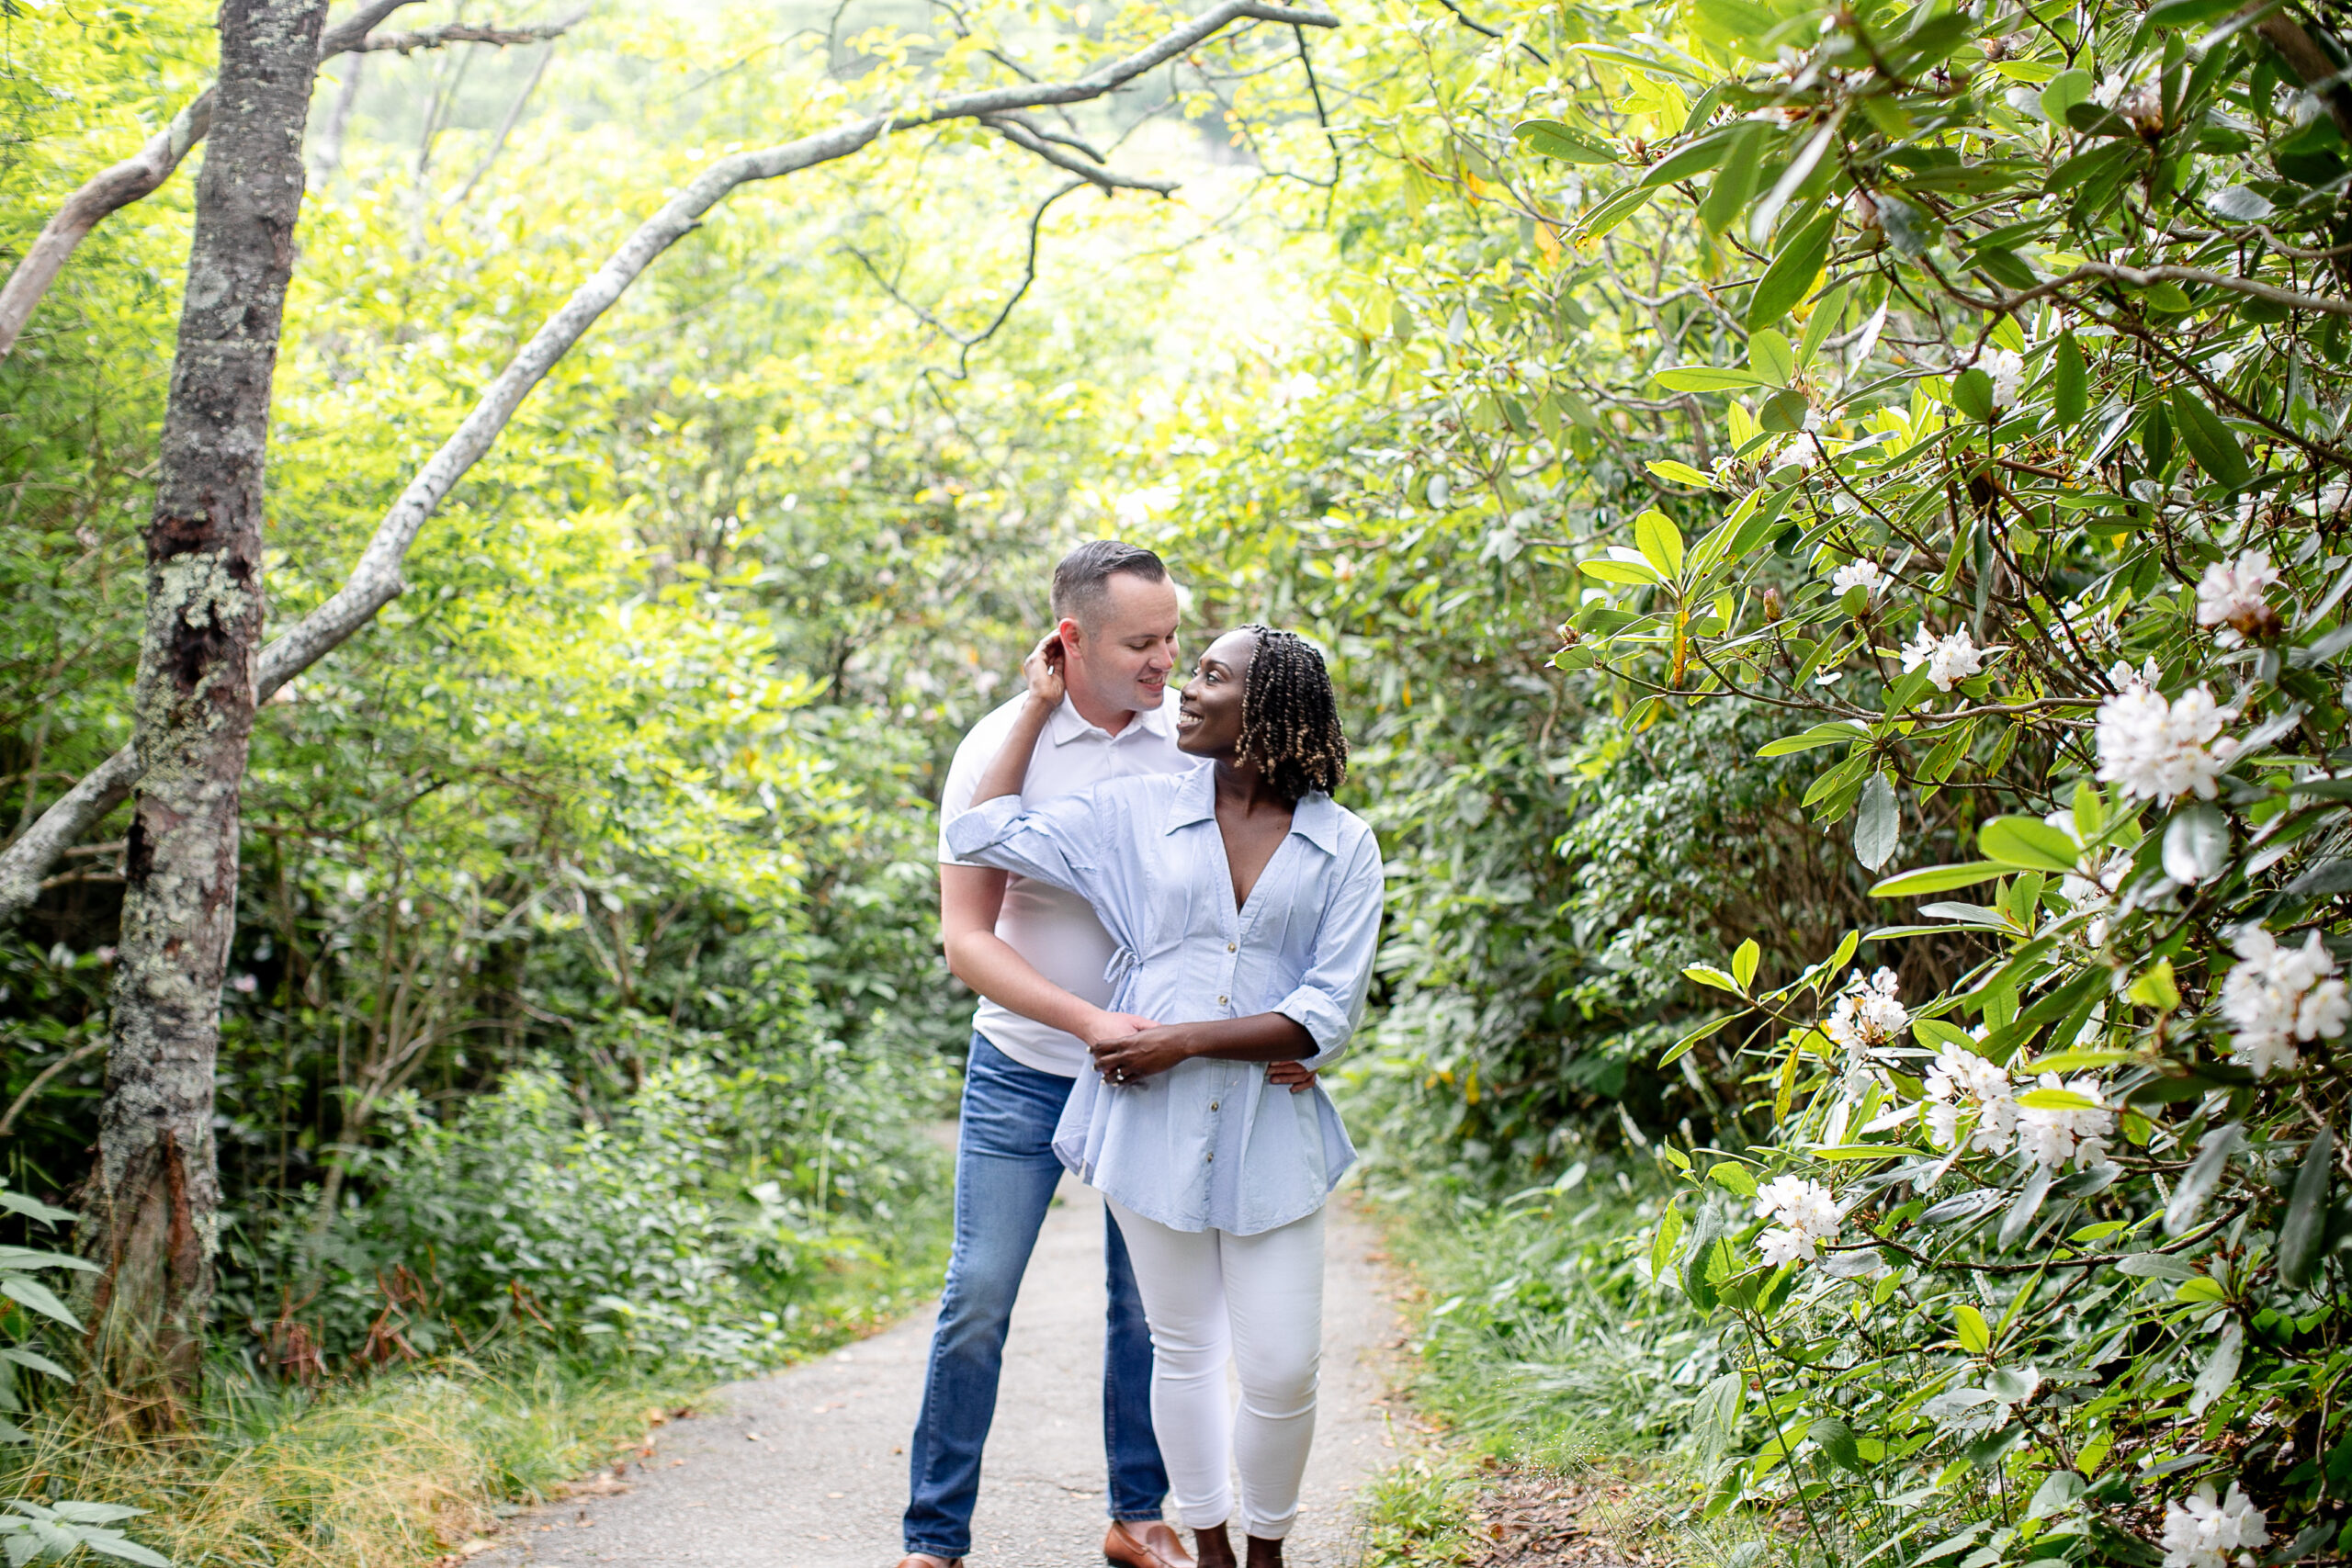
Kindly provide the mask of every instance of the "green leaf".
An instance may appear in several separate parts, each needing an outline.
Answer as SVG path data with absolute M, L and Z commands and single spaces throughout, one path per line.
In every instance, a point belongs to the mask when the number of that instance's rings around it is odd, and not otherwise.
M 2090 73 L 2077 68 L 2061 73 L 2047 85 L 2040 96 L 2040 103 L 2051 124 L 2063 127 L 2068 123 L 2068 112 L 2075 105 L 2091 100 L 2096 84 Z
M 1679 576 L 1685 554 L 1684 542 L 1678 527 L 1662 513 L 1650 509 L 1636 518 L 1634 533 L 1636 544 L 1642 555 L 1657 571 L 1661 579 L 1670 580 Z
M 1653 373 L 1652 382 L 1669 389 L 1686 391 L 1708 391 L 1741 389 L 1772 385 L 1750 371 L 1712 367 L 1680 367 Z
M 2243 1325 L 2233 1316 L 2222 1329 L 2212 1350 L 2194 1381 L 2188 1404 L 2190 1415 L 2200 1415 L 2236 1381 L 2242 1357 L 2244 1335 Z
M 1823 344 L 1843 315 L 1848 294 L 1848 285 L 1839 284 L 1827 290 L 1808 316 L 1804 333 L 1796 352 L 1796 360 L 1799 369 L 1810 364 Z
M 1675 1247 L 1684 1227 L 1684 1218 L 1679 1207 L 1669 1204 L 1661 1217 L 1650 1248 L 1651 1278 L 1662 1281 L 1668 1278 L 1670 1265 L 1675 1256 Z
M 2060 428 L 2072 429 L 2080 425 L 2087 412 L 2087 373 L 2083 355 L 2073 332 L 2069 330 L 2061 334 L 2054 356 L 2054 407 Z
M 1972 420 L 1982 422 L 1990 420 L 1994 414 L 1993 384 L 1989 376 L 1981 369 L 1973 367 L 1963 371 L 1952 380 L 1951 400 L 1953 407 Z
M 1960 1303 L 1954 1309 L 1955 1337 L 1964 1350 L 1973 1355 L 1983 1355 L 1990 1348 L 1991 1339 L 1988 1327 L 1979 1310 L 1971 1304 Z
M 0 1276 L 0 1293 L 32 1310 L 77 1330 L 82 1326 L 78 1320 L 51 1292 L 36 1280 L 12 1274 Z
M 1866 869 L 1875 872 L 1894 856 L 1899 836 L 1900 813 L 1892 785 L 1883 772 L 1875 773 L 1864 784 L 1859 801 L 1852 842 L 1857 861 Z
M 2166 1235 L 2177 1236 L 2191 1229 L 2225 1170 L 2228 1159 L 2243 1144 L 2243 1133 L 2238 1123 L 2230 1123 L 2207 1133 L 2201 1141 L 2198 1156 L 2178 1180 L 2165 1212 L 2164 1226 Z
M 1513 127 L 1512 135 L 1521 143 L 1542 156 L 1577 164 L 1613 164 L 1622 161 L 1616 150 L 1583 132 L 1555 119 L 1527 119 Z
M 2241 0 L 2158 0 L 2157 4 L 2150 7 L 2145 19 L 2147 25 L 2184 29 L 2199 28 L 2241 8 Z
M 1713 484 L 1713 478 L 1684 463 L 1676 460 L 1667 459 L 1649 462 L 1646 466 L 1651 473 L 1671 483 L 1708 488 Z
M 1858 728 L 1850 721 L 1839 720 L 1815 726 L 1805 731 L 1768 742 L 1757 751 L 1758 758 L 1772 758 L 1867 738 L 1867 731 Z
M 1719 232 L 1727 228 L 1754 193 L 1758 162 L 1765 137 L 1765 127 L 1755 120 L 1745 120 L 1734 130 L 1732 142 L 1722 167 L 1698 210 L 1701 220 L 1710 232 Z
M 4 1359 L 71 1383 L 74 1381 L 73 1374 L 58 1363 L 36 1352 L 17 1347 L 0 1347 L 0 1359 Z
M 1748 361 L 1751 369 L 1773 385 L 1786 387 L 1793 378 L 1796 368 L 1795 356 L 1788 339 L 1777 330 L 1764 328 L 1751 333 L 1748 344 Z
M 2280 1276 L 2287 1284 L 2298 1290 L 2310 1284 L 2322 1254 L 2336 1144 L 2331 1131 L 2323 1126 L 2313 1135 L 2299 1166 L 2287 1210 L 2278 1230 L 2278 1250 Z
M 2078 1111 L 2101 1109 L 2103 1102 L 2087 1095 L 2064 1089 L 2037 1088 L 2016 1095 L 2016 1103 L 2024 1109 Z
M 79 1218 L 75 1212 L 55 1207 L 15 1192 L 0 1190 L 0 1207 L 26 1217 L 50 1224 L 72 1222 Z
M 1690 965 L 1682 970 L 1685 976 L 1698 983 L 1737 995 L 1744 995 L 1744 986 L 1730 974 L 1709 965 Z
M 2235 434 L 2200 397 L 2192 395 L 2187 388 L 2176 388 L 2170 399 L 2179 433 L 2190 454 L 2209 478 L 2233 490 L 2248 484 L 2254 476 Z
M 1708 1179 L 1744 1198 L 1754 1198 L 1758 1189 L 1754 1177 L 1739 1160 L 1724 1159 L 1713 1164 L 1707 1172 Z
M 1861 1473 L 1865 1469 L 1853 1430 L 1843 1419 L 1829 1417 L 1814 1421 L 1806 1435 L 1837 1466 L 1853 1472 Z
M 2180 997 L 2175 978 L 2171 960 L 2163 958 L 2132 981 L 2124 992 L 2128 1000 L 2169 1012 L 2180 1006 Z
M 1655 193 L 1652 187 L 1637 185 L 1618 191 L 1588 210 L 1578 220 L 1573 237 L 1579 242 L 1592 241 L 1605 236 L 1646 204 Z
M 1636 563 L 1611 559 L 1591 559 L 1577 563 L 1579 571 L 1585 575 L 1603 581 L 1623 584 L 1652 586 L 1659 584 L 1661 581 L 1657 574 L 1647 567 Z
M 1760 959 L 1760 948 L 1755 939 L 1751 938 L 1743 942 L 1733 956 L 1732 973 L 1743 988 L 1750 984 L 1758 969 Z
M 1806 223 L 1780 252 L 1755 288 L 1745 322 L 1751 332 L 1776 323 L 1809 294 L 1826 260 L 1838 210 L 1833 204 Z
M 1706 173 L 1720 165 L 1732 149 L 1736 139 L 1734 128 L 1711 133 L 1669 155 L 1652 166 L 1640 182 L 1642 187 L 1653 189 Z
M 91 1551 L 141 1565 L 144 1568 L 175 1568 L 170 1559 L 112 1532 L 84 1532 L 81 1542 Z
M 1985 823 L 1978 831 L 1978 848 L 1987 858 L 2008 865 L 2052 872 L 2069 873 L 2076 870 L 2080 849 L 2070 836 L 2037 818 L 2020 816 L 2004 816 Z
M 1933 1048 L 1954 1047 L 1976 1053 L 1978 1043 L 1968 1032 L 1944 1020 L 1930 1018 L 1914 1018 L 1911 1023 L 1912 1032 L 1921 1044 Z
M 1970 886 L 2009 874 L 2011 867 L 1994 860 L 1971 863 L 1949 863 L 1917 869 L 1881 880 L 1868 890 L 1871 897 L 1890 898 L 1907 897 Z

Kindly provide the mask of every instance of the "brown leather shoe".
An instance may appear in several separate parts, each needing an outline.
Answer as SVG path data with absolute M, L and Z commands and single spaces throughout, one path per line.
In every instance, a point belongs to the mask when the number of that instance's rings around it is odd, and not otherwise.
M 1108 1562 L 1125 1568 L 1194 1568 L 1194 1560 L 1172 1528 L 1160 1521 L 1113 1521 L 1103 1540 L 1102 1553 Z
M 958 1558 L 950 1560 L 925 1553 L 911 1553 L 903 1558 L 897 1568 L 963 1568 L 964 1559 Z

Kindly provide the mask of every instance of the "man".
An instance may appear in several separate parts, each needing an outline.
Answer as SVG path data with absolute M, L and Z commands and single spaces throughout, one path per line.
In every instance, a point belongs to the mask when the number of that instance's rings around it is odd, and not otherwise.
M 950 970 L 981 996 L 967 1064 L 957 1160 L 954 1249 L 929 1362 L 925 1398 L 910 1449 L 911 1496 L 904 1519 L 905 1568 L 959 1568 L 968 1549 L 983 1448 L 992 1421 L 1010 1312 L 1061 1170 L 1050 1145 L 1076 1075 L 1090 1068 L 1089 1043 L 1121 1037 L 1151 1021 L 1105 1011 L 1113 989 L 1103 975 L 1115 948 L 1085 901 L 1073 893 L 951 858 L 942 833 L 942 931 Z M 1102 539 L 1078 547 L 1056 567 L 1051 592 L 1068 689 L 1025 776 L 1023 798 L 1042 801 L 1127 774 L 1183 771 L 1193 764 L 1174 743 L 1178 592 L 1159 558 L 1141 547 Z M 1102 1549 L 1108 1561 L 1134 1568 L 1191 1568 L 1192 1559 L 1160 1514 L 1168 1485 L 1149 1416 L 1152 1348 L 1124 1242 L 1105 1215 L 1107 1328 L 1102 1389 L 1111 1523 Z M 980 774 L 1001 748 L 1026 694 L 982 718 L 958 747 L 942 798 L 942 823 L 967 808 Z

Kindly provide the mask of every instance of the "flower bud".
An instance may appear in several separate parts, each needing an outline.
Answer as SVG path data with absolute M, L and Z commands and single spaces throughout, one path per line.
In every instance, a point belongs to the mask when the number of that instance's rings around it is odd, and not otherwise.
M 1768 622 L 1779 622 L 1783 616 L 1784 611 L 1781 598 L 1778 589 L 1767 586 L 1762 592 L 1762 605 L 1764 614 Z

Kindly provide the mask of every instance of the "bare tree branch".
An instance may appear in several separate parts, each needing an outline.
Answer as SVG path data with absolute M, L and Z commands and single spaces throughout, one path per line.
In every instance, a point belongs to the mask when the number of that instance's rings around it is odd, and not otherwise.
M 1028 226 L 1024 269 L 1020 282 L 986 327 L 976 333 L 962 333 L 931 310 L 905 296 L 893 280 L 886 277 L 873 260 L 857 246 L 844 244 L 842 248 L 862 265 L 892 300 L 960 347 L 956 380 L 967 378 L 969 353 L 990 339 L 1001 328 L 1035 282 L 1042 222 L 1047 211 L 1062 197 L 1090 183 L 1083 177 L 1055 189 L 1032 213 Z
M 1453 0 L 1438 0 L 1439 4 L 1466 28 L 1488 39 L 1499 40 L 1506 37 L 1504 33 L 1472 17 Z M 1521 40 L 1518 46 L 1540 63 L 1548 67 L 1551 63 L 1548 58 L 1532 45 Z
M 1219 4 L 1140 49 L 1069 82 L 1012 85 L 951 96 L 920 110 L 879 114 L 779 146 L 731 154 L 714 162 L 643 223 L 533 336 L 484 391 L 470 412 L 413 479 L 384 517 L 342 589 L 262 649 L 256 672 L 256 701 L 265 702 L 288 681 L 354 635 L 404 590 L 401 565 L 418 534 L 458 482 L 488 452 L 526 396 L 654 260 L 696 227 L 705 214 L 741 185 L 776 178 L 859 152 L 887 134 L 961 118 L 978 119 L 1095 99 L 1189 51 L 1238 20 L 1336 28 L 1339 19 L 1329 13 L 1255 0 L 1220 0 Z M 32 901 L 42 875 L 66 848 L 126 798 L 139 773 L 138 760 L 127 746 L 71 789 L 0 855 L 0 920 L 10 919 Z
M 0 288 L 0 360 L 8 356 L 30 316 L 78 244 L 108 215 L 152 194 L 166 181 L 210 129 L 213 90 L 208 86 L 135 154 L 96 175 L 65 199 Z M 370 36 L 373 28 L 394 11 L 415 0 L 368 0 L 353 14 L 327 29 L 320 43 L 320 62 L 345 52 L 436 47 L 458 41 L 494 43 L 538 41 L 557 35 L 544 28 L 510 28 L 452 27 L 390 36 L 392 40 L 425 40 L 429 35 L 444 35 L 431 41 L 381 41 Z M 584 11 L 561 23 L 547 25 L 560 31 L 577 24 Z
M 1119 175 L 1096 161 L 1090 162 L 1065 150 L 1065 138 L 1049 138 L 1009 117 L 990 117 L 986 122 L 1010 141 L 1048 163 L 1071 173 L 1110 193 L 1119 189 L 1147 190 L 1167 197 L 1177 188 L 1177 182 L 1149 180 Z
M 557 22 L 514 27 L 454 22 L 408 32 L 370 34 L 350 46 L 353 52 L 396 51 L 405 55 L 418 50 L 440 49 L 455 43 L 476 43 L 501 46 L 514 46 L 549 40 L 563 35 L 588 15 L 584 9 Z
M 554 55 L 551 40 L 541 51 L 533 73 L 510 105 L 486 152 L 464 185 L 447 203 L 451 208 L 462 206 L 492 167 L 519 120 L 529 100 L 545 76 Z

